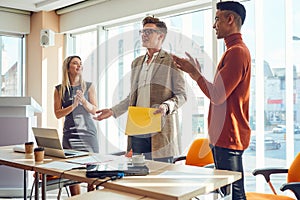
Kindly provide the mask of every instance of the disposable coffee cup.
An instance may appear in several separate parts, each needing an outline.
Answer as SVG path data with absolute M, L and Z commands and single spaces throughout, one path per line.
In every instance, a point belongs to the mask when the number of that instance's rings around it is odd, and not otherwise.
M 26 142 L 25 145 L 25 153 L 28 154 L 32 154 L 33 152 L 34 146 L 34 142 Z
M 44 158 L 44 148 L 42 147 L 38 147 L 34 149 L 34 154 L 35 162 L 42 162 Z

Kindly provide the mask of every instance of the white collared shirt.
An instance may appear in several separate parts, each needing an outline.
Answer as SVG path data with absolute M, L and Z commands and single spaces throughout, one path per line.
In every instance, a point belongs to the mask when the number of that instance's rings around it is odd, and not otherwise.
M 150 107 L 150 85 L 152 77 L 153 66 L 152 65 L 153 62 L 157 56 L 159 52 L 155 52 L 157 53 L 154 53 L 152 58 L 148 65 L 147 62 L 149 56 L 146 53 L 146 57 L 143 63 L 139 78 L 138 85 L 138 89 L 136 106 L 145 107 Z

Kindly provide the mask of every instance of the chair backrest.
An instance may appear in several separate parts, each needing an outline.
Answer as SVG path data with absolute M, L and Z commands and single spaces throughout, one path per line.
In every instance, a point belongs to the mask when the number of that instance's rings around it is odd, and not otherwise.
M 287 181 L 288 183 L 293 182 L 300 182 L 300 153 L 298 153 L 291 165 L 288 171 Z
M 188 152 L 186 156 L 186 165 L 190 165 L 203 167 L 203 166 L 214 163 L 213 156 L 211 150 L 209 146 L 209 142 L 207 138 L 198 138 L 194 140 L 190 147 Z

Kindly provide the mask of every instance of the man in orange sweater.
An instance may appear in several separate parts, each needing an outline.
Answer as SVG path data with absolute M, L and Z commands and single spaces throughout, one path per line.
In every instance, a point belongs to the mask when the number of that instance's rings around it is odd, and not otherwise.
M 215 165 L 216 169 L 221 169 L 242 172 L 242 178 L 233 184 L 233 200 L 246 200 L 244 188 L 244 179 L 242 155 L 244 151 L 249 145 L 251 131 L 249 124 L 249 103 L 250 89 L 251 67 L 251 59 L 249 50 L 242 39 L 240 31 L 246 15 L 246 11 L 243 5 L 237 2 L 231 1 L 217 3 L 217 10 L 213 27 L 216 31 L 217 39 L 224 38 L 226 49 L 217 67 L 213 83 L 210 82 L 201 74 L 199 62 L 187 53 L 188 58 L 180 58 L 174 55 L 173 57 L 174 61 L 180 69 L 188 73 L 195 80 L 202 91 L 210 100 L 210 105 L 208 119 L 208 128 L 210 143 L 214 157 Z M 222 192 L 227 194 L 226 188 L 222 188 Z

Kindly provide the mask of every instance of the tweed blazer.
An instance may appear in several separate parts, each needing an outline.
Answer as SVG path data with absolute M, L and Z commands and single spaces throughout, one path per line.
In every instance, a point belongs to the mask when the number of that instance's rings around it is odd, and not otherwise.
M 155 107 L 163 103 L 169 104 L 169 110 L 166 116 L 162 118 L 162 131 L 157 133 L 152 133 L 151 141 L 152 143 L 152 158 L 160 158 L 179 155 L 179 141 L 180 137 L 178 123 L 178 108 L 184 104 L 186 100 L 185 82 L 183 72 L 175 66 L 170 54 L 163 50 L 160 51 L 152 63 L 151 67 L 153 67 L 150 84 L 150 97 L 144 97 L 146 98 L 150 98 L 150 107 Z M 143 63 L 146 58 L 146 54 L 137 58 L 132 62 L 131 69 L 131 86 L 129 95 L 118 104 L 112 107 L 114 117 L 118 117 L 127 111 L 129 106 L 135 106 L 137 100 L 138 84 L 139 78 Z M 129 139 L 128 151 L 130 148 L 130 136 Z

